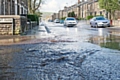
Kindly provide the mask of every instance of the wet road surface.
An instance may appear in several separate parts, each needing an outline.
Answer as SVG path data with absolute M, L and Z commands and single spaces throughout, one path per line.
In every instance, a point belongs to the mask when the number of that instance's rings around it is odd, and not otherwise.
M 49 23 L 46 24 L 51 32 L 50 33 L 44 32 L 44 28 L 40 29 L 38 29 L 42 27 L 39 27 L 33 31 L 32 30 L 32 34 L 28 34 L 34 38 L 34 40 L 29 40 L 15 45 L 1 45 L 0 48 L 0 80 L 120 80 L 120 51 L 119 52 L 120 45 L 116 48 L 111 48 L 110 45 L 111 43 L 107 44 L 112 40 L 112 44 L 114 42 L 119 42 L 119 37 L 114 37 L 114 39 L 112 36 L 108 34 L 106 29 L 98 30 L 100 29 L 90 28 L 89 26 L 82 22 L 83 23 L 79 23 L 77 27 L 65 27 L 61 24 Z M 39 30 L 43 30 L 40 33 Z M 111 38 L 108 36 L 111 36 L 112 38 Z

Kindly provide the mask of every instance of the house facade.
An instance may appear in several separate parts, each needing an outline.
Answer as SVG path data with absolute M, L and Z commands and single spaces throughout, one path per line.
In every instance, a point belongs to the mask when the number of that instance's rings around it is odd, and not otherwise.
M 28 0 L 0 0 L 0 35 L 14 35 L 14 34 L 16 35 L 24 32 L 30 28 L 31 27 L 27 25 L 27 18 L 26 14 L 28 13 Z
M 59 19 L 63 18 L 63 10 L 59 10 Z
M 27 12 L 28 8 L 27 0 L 0 0 L 0 15 L 14 15 L 27 14 L 28 10 Z
M 78 0 L 78 3 L 77 3 L 73 5 L 68 7 L 64 7 L 64 9 L 59 11 L 60 15 L 61 13 L 63 14 L 58 16 L 61 18 L 62 17 L 67 17 L 67 13 L 74 11 L 75 14 L 77 18 L 85 18 L 86 20 L 87 16 L 93 15 L 91 16 L 101 15 L 106 16 L 104 17 L 109 18 L 109 14 L 105 9 L 101 9 L 99 6 L 98 0 L 86 0 L 88 1 L 84 0 Z M 115 11 L 115 14 L 114 16 L 117 20 L 118 16 L 120 19 L 119 15 L 120 17 L 120 11 Z

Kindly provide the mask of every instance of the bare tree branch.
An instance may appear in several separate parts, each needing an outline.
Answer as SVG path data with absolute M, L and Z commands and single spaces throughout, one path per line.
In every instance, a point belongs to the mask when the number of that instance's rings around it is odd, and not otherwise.
M 28 7 L 29 13 L 30 13 L 34 14 L 39 8 L 42 2 L 42 0 L 28 0 Z

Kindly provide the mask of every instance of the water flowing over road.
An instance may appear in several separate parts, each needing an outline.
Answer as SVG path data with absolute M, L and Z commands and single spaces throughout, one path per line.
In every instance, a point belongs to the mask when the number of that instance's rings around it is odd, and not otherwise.
M 6 45 L 1 45 L 0 48 L 0 80 L 120 80 L 120 51 L 120 43 L 119 39 L 120 40 L 119 36 L 110 35 L 108 32 L 107 28 L 89 28 L 91 27 L 85 23 L 87 22 L 79 22 L 77 26 L 75 27 L 66 27 L 61 24 L 57 23 L 47 22 L 46 27 L 42 25 L 35 28 L 31 31 L 26 34 L 28 35 L 23 35 L 29 37 L 27 40 L 21 42 L 21 41 L 17 43 Z

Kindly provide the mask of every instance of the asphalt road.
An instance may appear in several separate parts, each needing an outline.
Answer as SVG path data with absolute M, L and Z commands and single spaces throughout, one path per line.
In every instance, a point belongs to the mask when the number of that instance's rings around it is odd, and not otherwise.
M 84 22 L 79 22 L 77 26 L 75 27 L 66 27 L 61 24 L 52 23 L 46 22 L 46 27 L 42 26 L 39 26 L 35 28 L 31 31 L 26 34 L 28 35 L 24 35 L 24 37 L 29 36 L 31 39 L 24 40 L 19 42 L 19 41 L 13 44 L 5 45 L 1 45 L 0 48 L 0 80 L 120 80 L 120 51 L 120 45 L 119 47 L 120 41 L 119 36 L 111 35 L 108 33 L 108 29 L 106 28 L 92 28 Z

